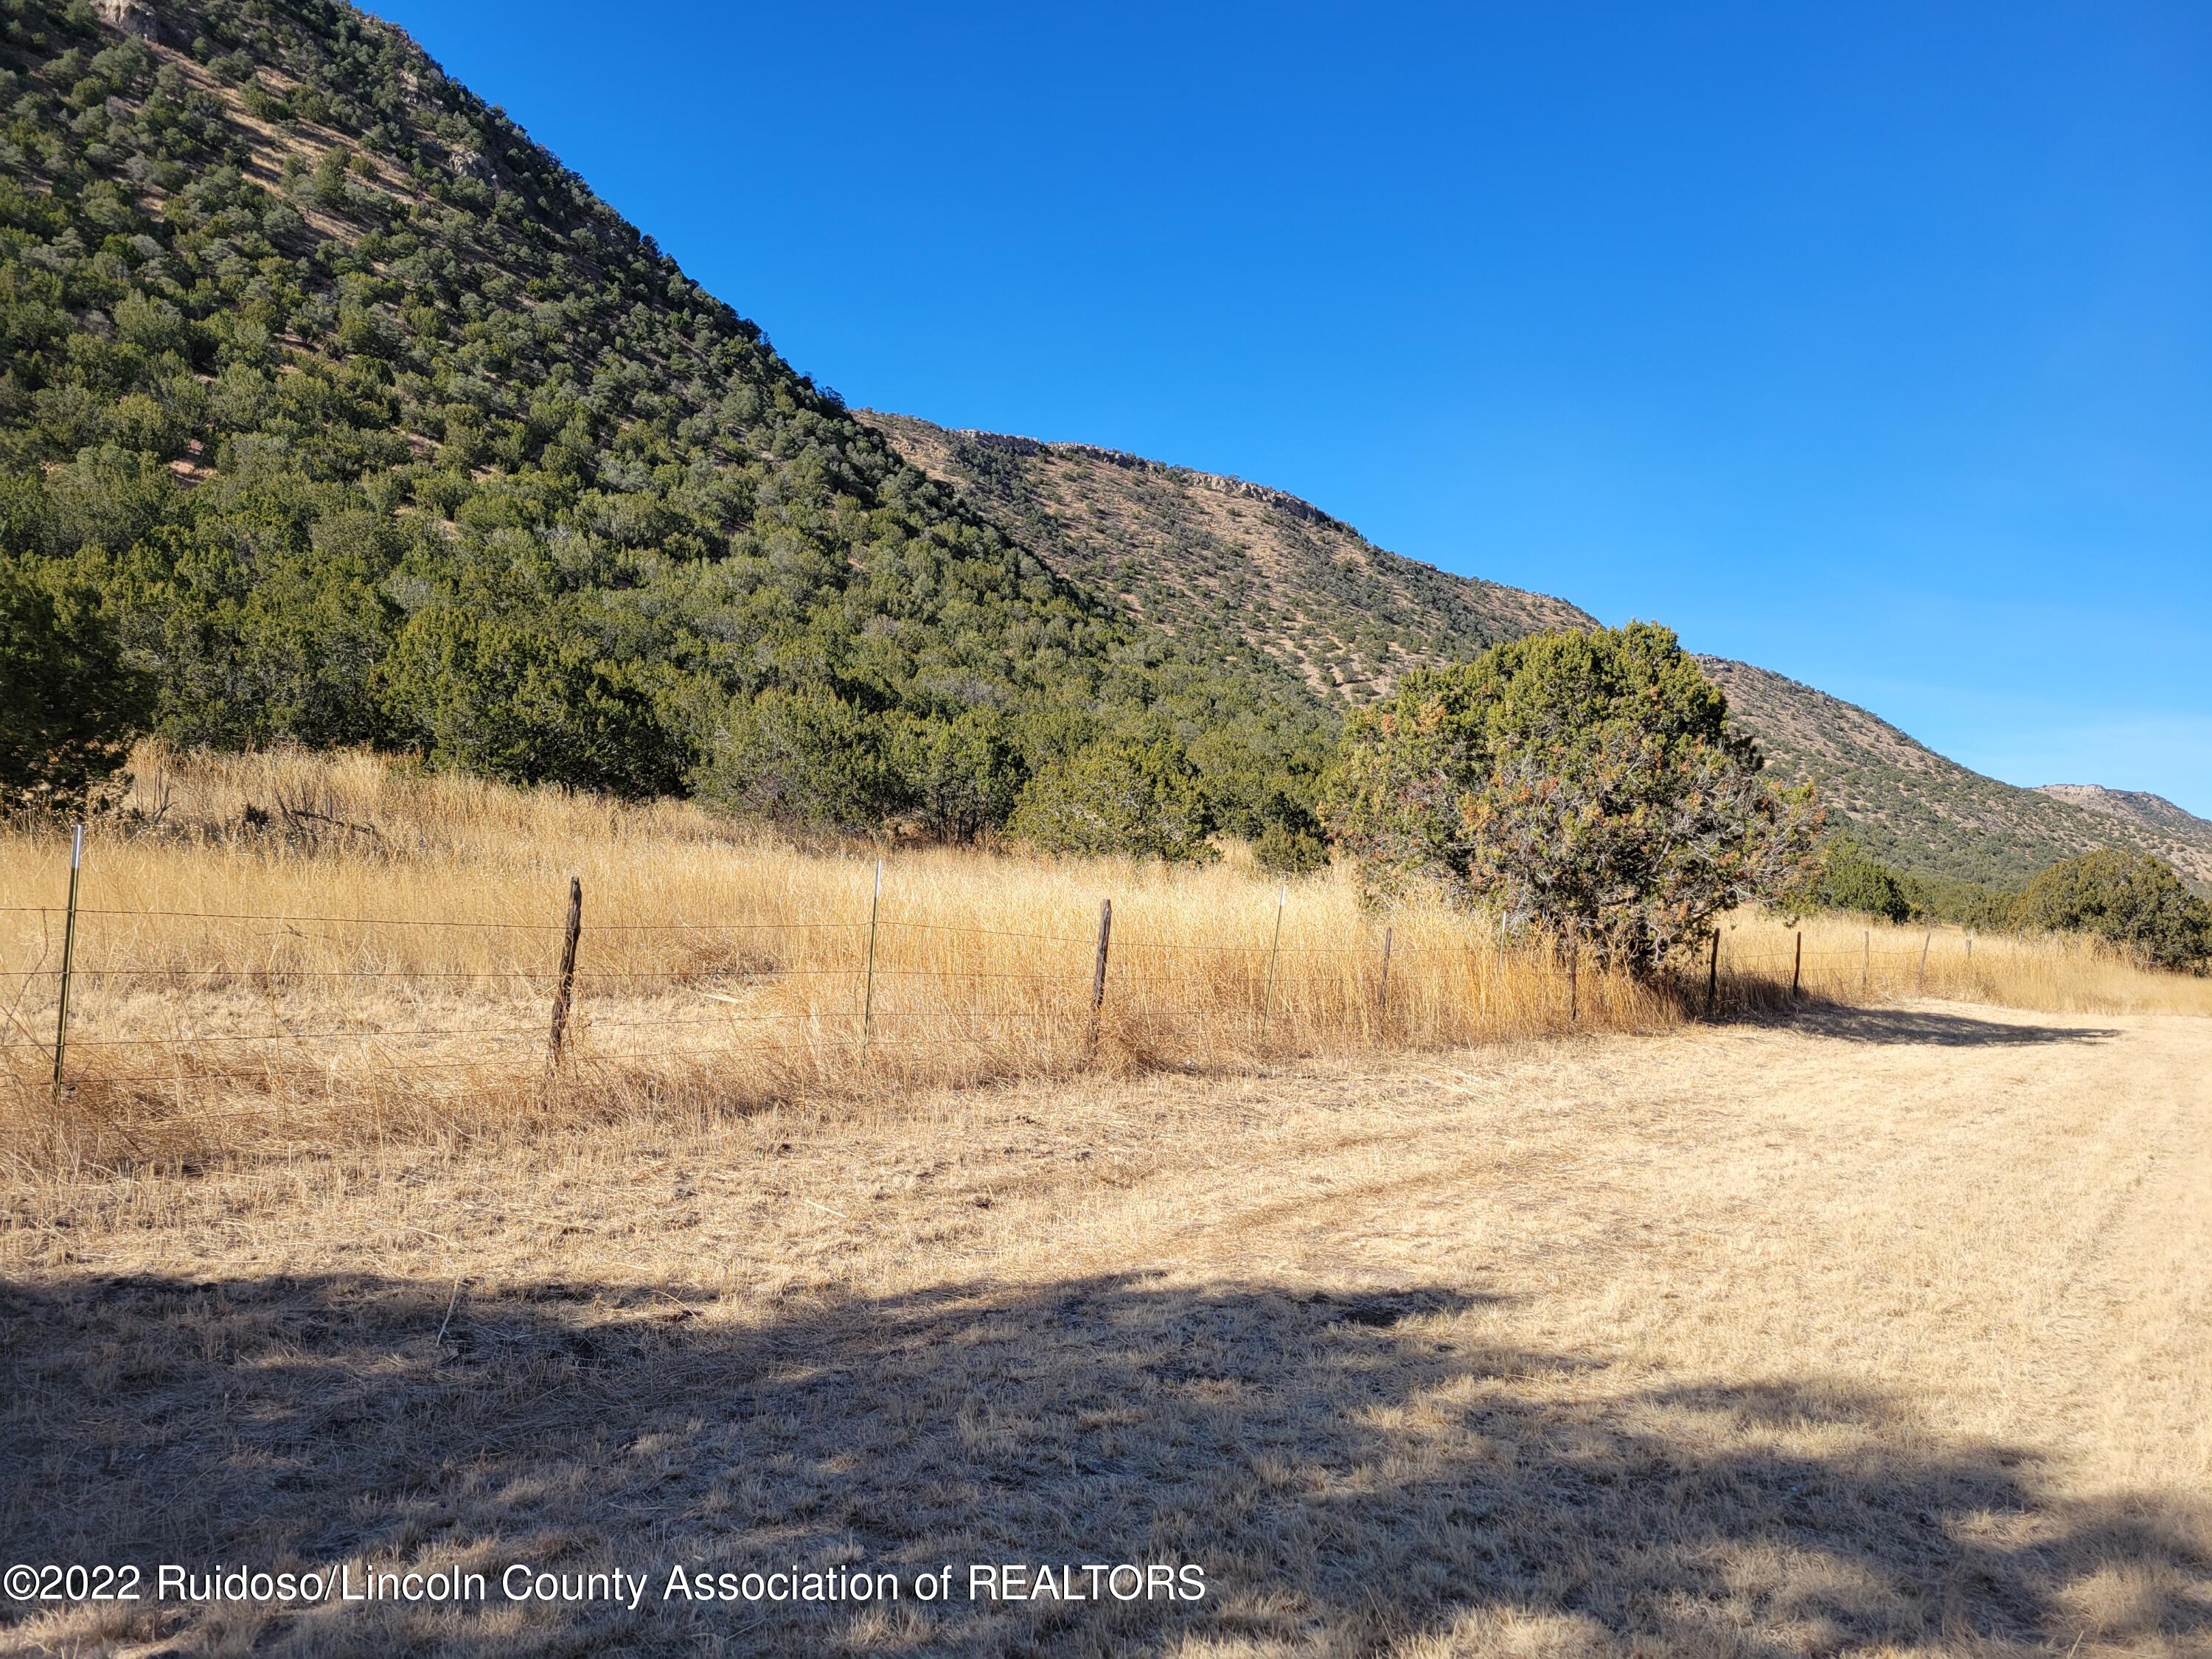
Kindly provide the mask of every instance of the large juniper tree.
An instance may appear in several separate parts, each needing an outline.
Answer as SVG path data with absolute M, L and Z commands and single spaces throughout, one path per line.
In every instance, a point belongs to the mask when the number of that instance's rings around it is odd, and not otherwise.
M 1496 911 L 1516 930 L 1574 933 L 1601 957 L 1648 973 L 1673 951 L 1705 934 L 1719 912 L 1787 886 L 1813 858 L 1820 817 L 1808 791 L 1779 792 L 1765 781 L 1757 746 L 1729 727 L 1725 699 L 1663 627 L 1633 623 L 1622 629 L 1540 634 L 1498 647 L 1461 665 L 1408 674 L 1392 696 L 1359 713 L 1347 726 L 1324 811 L 1333 836 L 1358 859 L 1369 887 L 1382 892 L 1426 883 L 1461 902 Z

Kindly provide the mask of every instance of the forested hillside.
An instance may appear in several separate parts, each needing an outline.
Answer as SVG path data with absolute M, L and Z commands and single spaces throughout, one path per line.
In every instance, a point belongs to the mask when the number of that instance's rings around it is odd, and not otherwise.
M 398 30 L 322 0 L 198 0 L 189 4 L 8 0 L 0 8 L 0 554 L 46 583 L 94 593 L 156 690 L 155 729 L 181 742 L 394 744 L 518 781 L 557 780 L 636 794 L 688 787 L 738 805 L 845 825 L 905 818 L 933 833 L 973 834 L 1073 775 L 1196 799 L 1218 821 L 1249 827 L 1304 795 L 1330 724 L 1297 689 L 1187 652 L 1060 578 L 896 455 L 507 119 L 448 78 Z

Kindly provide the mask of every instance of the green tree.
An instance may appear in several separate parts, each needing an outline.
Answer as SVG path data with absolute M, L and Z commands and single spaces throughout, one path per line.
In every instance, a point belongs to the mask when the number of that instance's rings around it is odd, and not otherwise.
M 2116 944 L 2142 963 L 2166 968 L 2202 967 L 2212 956 L 2212 908 L 2189 890 L 2171 866 L 2150 855 L 2102 848 L 2045 868 L 2032 880 L 2021 904 L 2021 918 L 2027 927 L 2087 933 Z
M 1914 904 L 1897 874 L 1869 856 L 1850 839 L 1839 837 L 1826 848 L 1825 858 L 1807 889 L 1806 898 L 1811 905 L 1822 908 L 1849 911 L 1880 917 L 1893 922 L 1905 922 L 1914 913 Z
M 408 620 L 383 667 L 388 707 L 403 728 L 426 743 L 433 761 L 523 784 L 562 782 L 635 798 L 674 791 L 690 759 L 688 750 L 662 721 L 651 690 L 631 665 L 610 660 L 556 615 L 484 617 L 457 605 L 427 606 Z
M 1277 874 L 1297 877 L 1324 868 L 1328 862 L 1327 847 L 1321 837 L 1278 820 L 1269 822 L 1252 844 L 1255 860 L 1261 869 Z
M 1212 821 L 1200 778 L 1180 749 L 1168 741 L 1109 738 L 1045 766 L 1024 786 L 1008 828 L 1016 836 L 1048 852 L 1158 857 L 1171 861 L 1196 861 L 1216 856 L 1209 840 Z
M 1432 884 L 1454 900 L 1493 910 L 1517 931 L 1573 932 L 1600 957 L 1644 973 L 1708 931 L 1718 912 L 1786 888 L 1811 860 L 1821 818 L 1808 791 L 1778 792 L 1765 781 L 1756 745 L 1728 728 L 1725 699 L 1663 627 L 1634 623 L 1625 629 L 1541 634 L 1496 647 L 1463 665 L 1408 674 L 1391 697 L 1362 710 L 1348 723 L 1323 807 L 1330 833 L 1358 859 L 1370 891 Z
M 24 556 L 0 554 L 0 810 L 82 811 L 115 778 L 149 713 L 149 687 L 125 662 L 113 629 L 99 609 L 95 594 L 58 564 Z
M 1003 718 L 992 710 L 969 710 L 953 719 L 905 717 L 892 728 L 890 760 L 902 781 L 903 799 L 924 833 L 940 840 L 971 840 L 1007 820 L 1025 776 L 1021 759 Z
M 850 831 L 869 828 L 907 806 L 911 797 L 886 750 L 884 726 L 861 707 L 819 689 L 794 692 L 772 688 L 750 700 L 732 702 L 712 736 L 707 757 L 690 776 L 691 788 L 702 804 L 723 811 L 788 824 Z

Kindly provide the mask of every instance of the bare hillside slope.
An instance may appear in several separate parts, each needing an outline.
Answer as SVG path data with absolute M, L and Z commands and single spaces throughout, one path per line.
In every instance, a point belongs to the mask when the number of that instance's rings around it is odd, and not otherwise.
M 2212 842 L 2212 823 L 2151 792 L 2113 789 L 2094 784 L 2051 784 L 2039 787 L 2038 793 L 2070 802 L 2095 812 L 2168 834 L 2189 842 Z
M 1173 635 L 1199 640 L 1224 633 L 1265 653 L 1319 697 L 1354 704 L 1386 694 L 1406 668 L 1464 657 L 1502 641 L 1548 628 L 1595 625 L 1580 608 L 1548 596 L 1451 574 L 1376 547 L 1349 526 L 1280 490 L 1094 447 L 942 428 L 914 418 L 865 411 L 861 418 L 880 429 L 909 463 L 957 488 L 1068 580 L 1120 600 L 1145 620 Z

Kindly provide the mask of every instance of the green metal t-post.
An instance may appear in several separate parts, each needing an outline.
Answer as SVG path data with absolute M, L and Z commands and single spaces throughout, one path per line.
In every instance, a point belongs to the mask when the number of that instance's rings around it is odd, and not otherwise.
M 883 876 L 883 862 L 880 859 L 876 861 L 869 921 L 864 1000 L 862 1035 L 864 1044 L 872 1040 L 872 991 L 877 950 L 878 920 Z
M 1270 957 L 1264 986 L 1261 1034 L 1263 1042 L 1267 1030 L 1272 998 L 1272 990 L 1279 954 L 1284 907 L 1286 901 L 1287 887 L 1285 883 L 1279 891 L 1279 902 Z

